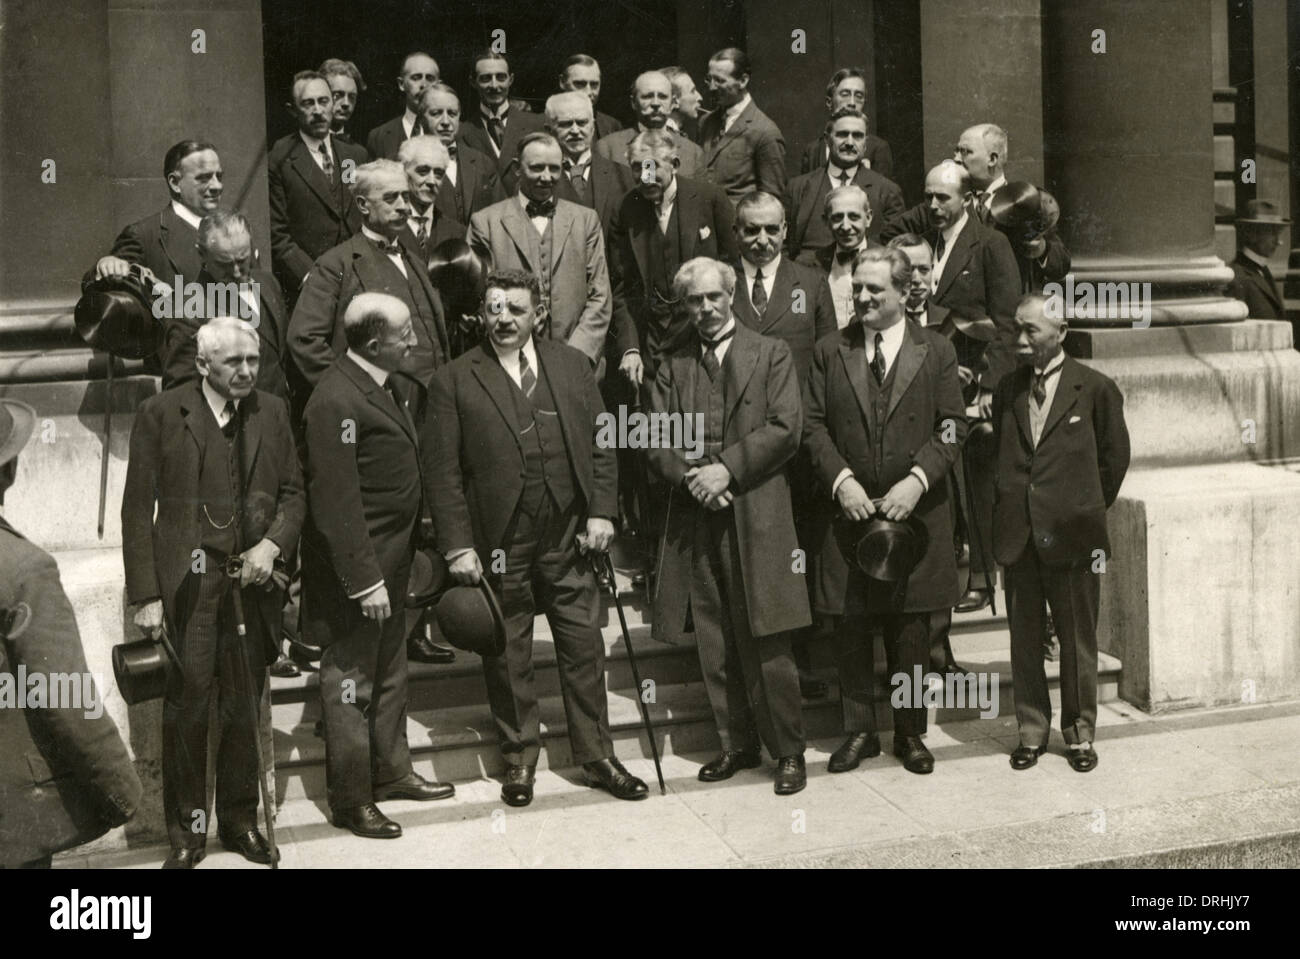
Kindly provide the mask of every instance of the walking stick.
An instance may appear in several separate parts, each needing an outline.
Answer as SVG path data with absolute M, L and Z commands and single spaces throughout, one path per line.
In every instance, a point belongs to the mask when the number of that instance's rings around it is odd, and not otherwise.
M 106 500 L 111 441 L 111 423 L 113 408 L 113 394 L 114 356 L 111 352 L 106 354 L 107 364 L 104 421 L 104 435 L 101 459 L 97 531 L 99 539 L 103 540 L 105 525 Z
M 600 553 L 603 564 L 603 571 L 608 575 L 610 592 L 613 598 L 620 624 L 623 639 L 627 652 L 636 690 L 636 697 L 649 741 L 661 795 L 667 794 L 654 732 L 647 707 L 641 695 L 642 688 L 639 673 L 625 616 L 618 593 L 614 567 L 608 553 Z
M 972 564 L 977 553 L 981 558 L 981 565 L 985 567 L 983 571 L 983 579 L 990 598 L 990 606 L 993 616 L 997 615 L 995 594 L 988 565 L 982 562 L 983 555 L 980 549 L 978 522 L 974 509 L 973 487 L 968 458 L 964 450 L 960 454 L 965 485 L 968 534 L 971 540 L 971 550 Z
M 247 634 L 242 601 L 242 590 L 238 581 L 243 561 L 238 557 L 230 557 L 226 563 L 226 574 L 236 581 L 232 585 L 234 609 L 238 639 L 239 659 L 242 669 L 253 726 L 257 757 L 259 790 L 263 806 L 267 837 L 271 852 L 271 870 L 278 870 L 278 849 L 275 836 L 271 802 L 267 782 L 265 758 L 263 752 L 259 719 L 259 709 L 254 692 L 253 676 L 245 644 Z

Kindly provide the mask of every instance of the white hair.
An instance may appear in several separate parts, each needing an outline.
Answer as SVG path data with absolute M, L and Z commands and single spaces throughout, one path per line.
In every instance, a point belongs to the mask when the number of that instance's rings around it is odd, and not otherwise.
M 736 286 L 736 274 L 733 268 L 725 262 L 708 257 L 700 256 L 687 261 L 681 265 L 673 279 L 673 292 L 675 297 L 680 298 L 685 296 L 686 287 L 699 276 L 707 271 L 715 271 L 721 280 L 723 286 L 729 294 L 734 293 Z
M 368 196 L 371 190 L 378 182 L 384 174 L 395 174 L 401 176 L 405 181 L 405 172 L 402 164 L 394 160 L 377 159 L 356 167 L 354 174 L 354 181 L 351 186 L 352 197 Z
M 545 107 L 545 114 L 548 126 L 556 120 L 558 111 L 565 106 L 578 107 L 583 107 L 588 117 L 594 117 L 594 108 L 590 99 L 586 94 L 576 91 L 567 91 L 551 95 L 547 100 Z
M 409 138 L 400 145 L 398 152 L 398 160 L 402 165 L 404 169 L 415 164 L 418 153 L 422 150 L 428 149 L 433 151 L 435 155 L 435 160 L 440 156 L 444 165 L 450 164 L 450 155 L 446 147 L 439 137 L 425 134 Z
M 209 361 L 214 360 L 214 354 L 221 349 L 222 341 L 231 333 L 243 334 L 251 339 L 255 347 L 261 347 L 256 329 L 245 320 L 229 316 L 221 316 L 210 319 L 199 328 L 195 334 L 197 355 Z

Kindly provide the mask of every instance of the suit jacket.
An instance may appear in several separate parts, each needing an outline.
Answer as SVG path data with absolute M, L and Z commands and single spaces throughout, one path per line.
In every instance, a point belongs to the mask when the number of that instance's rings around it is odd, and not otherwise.
M 131 818 L 141 801 L 142 787 L 126 747 L 112 718 L 105 712 L 91 719 L 82 708 L 33 708 L 0 708 L 0 850 L 0 867 L 13 867 L 92 840 Z M 22 537 L 0 517 L 0 672 L 15 676 L 21 664 L 31 672 L 85 676 L 88 670 L 73 608 L 62 586 L 54 558 Z M 110 691 L 97 684 L 98 702 Z
M 619 130 L 598 140 L 593 150 L 598 155 L 627 167 L 627 148 L 630 143 L 640 132 L 637 126 Z M 678 176 L 694 179 L 703 178 L 705 167 L 704 151 L 700 147 L 685 136 L 673 134 L 678 146 L 679 165 L 677 171 Z M 635 172 L 633 178 L 634 182 L 639 178 Z
M 831 491 L 840 472 L 847 467 L 872 499 L 882 498 L 917 465 L 924 471 L 929 485 L 911 515 L 925 525 L 929 548 L 908 579 L 901 611 L 920 612 L 951 608 L 961 594 L 955 561 L 947 475 L 965 439 L 967 427 L 953 348 L 940 334 L 904 321 L 906 328 L 895 366 L 885 425 L 878 435 L 872 430 L 864 326 L 857 321 L 818 342 L 804 392 L 804 439 L 824 504 L 842 522 Z M 836 535 L 824 540 L 817 569 L 815 608 L 825 614 L 840 615 L 858 603 L 865 579 L 855 571 L 851 576 Z
M 825 197 L 831 190 L 826 168 L 822 167 L 791 179 L 785 201 L 789 230 L 787 238 L 787 250 L 793 258 L 807 251 L 819 248 L 833 242 L 834 238 L 823 215 Z M 878 238 L 886 222 L 904 212 L 902 193 L 898 185 L 872 169 L 859 165 L 852 182 L 867 192 L 872 213 L 872 221 L 867 234 L 874 240 Z
M 449 178 L 443 178 L 435 204 L 441 215 L 460 224 L 462 239 L 471 215 L 505 198 L 505 194 L 498 176 L 496 160 L 457 140 L 457 179 L 454 186 Z
M 523 490 L 524 456 L 512 393 L 516 388 L 488 343 L 477 345 L 438 372 L 430 388 L 429 412 L 422 427 L 426 487 L 436 530 L 438 551 L 445 555 L 455 549 L 475 547 L 485 568 L 490 566 L 492 550 L 507 547 L 506 530 Z M 604 407 L 591 367 L 583 354 L 561 343 L 534 338 L 537 359 L 555 400 L 569 465 L 584 500 L 587 517 L 617 517 L 617 453 L 611 444 L 597 442 Z
M 731 508 L 750 629 L 755 638 L 804 627 L 811 623 L 806 584 L 802 576 L 791 572 L 791 558 L 798 547 L 786 468 L 800 447 L 801 413 L 798 381 L 788 347 L 780 340 L 762 336 L 739 322 L 723 363 L 725 408 L 721 454 L 717 458 L 733 476 L 730 488 L 735 497 Z M 695 580 L 694 543 L 702 509 L 681 486 L 688 469 L 706 464 L 703 458 L 687 459 L 687 450 L 672 447 L 671 436 L 661 436 L 646 453 L 650 470 L 670 487 L 672 499 L 667 509 L 658 574 L 653 597 L 652 635 L 661 642 L 681 643 Z M 658 366 L 654 380 L 647 383 L 646 404 L 652 414 L 668 413 L 668 421 L 703 413 L 694 405 L 696 379 L 707 376 L 701 363 L 699 337 L 692 336 Z
M 426 265 L 431 254 L 444 241 L 454 239 L 464 241 L 465 225 L 439 211 L 435 202 L 434 208 L 436 221 L 429 236 L 422 242 L 411 229 L 409 223 L 401 229 L 398 238 L 402 245 L 417 252 Z
M 865 142 L 864 157 L 869 163 L 872 170 L 887 178 L 892 178 L 892 152 L 888 142 L 874 134 L 868 133 Z M 829 144 L 824 133 L 804 147 L 801 157 L 801 173 L 806 174 L 828 165 L 829 153 Z
M 824 276 L 829 279 L 837 244 L 833 240 L 821 248 L 805 249 L 797 258 L 797 262 L 803 265 L 815 268 Z M 868 236 L 866 248 L 880 248 L 881 244 L 874 241 Z
M 396 160 L 399 147 L 408 138 L 403 123 L 404 112 L 370 130 L 366 142 L 366 148 L 371 158 Z M 420 127 L 417 121 L 416 134 L 418 135 Z
M 163 210 L 126 226 L 118 235 L 109 254 L 133 264 L 138 264 L 147 268 L 168 285 L 175 285 L 177 276 L 184 276 L 187 282 L 193 281 L 200 271 L 201 263 L 197 250 L 197 231 L 177 215 L 169 202 Z M 95 278 L 93 266 L 83 278 L 83 288 Z
M 283 286 L 294 297 L 317 257 L 360 230 L 361 218 L 346 189 L 341 203 L 336 200 L 333 189 L 314 160 L 299 134 L 295 132 L 276 141 L 268 156 L 268 183 L 273 266 Z M 330 137 L 334 158 L 335 176 L 341 176 L 344 161 L 350 160 L 357 165 L 367 162 L 368 156 L 362 147 Z
M 703 177 L 725 189 L 733 204 L 746 194 L 756 190 L 765 191 L 779 198 L 784 195 L 786 186 L 785 146 L 780 129 L 751 101 L 727 132 L 722 132 L 725 111 L 717 110 L 706 118 L 701 127 L 706 172 Z
M 599 111 L 595 111 L 594 118 L 594 123 L 595 127 L 594 136 L 596 140 L 623 129 L 622 123 L 614 117 Z
M 253 270 L 252 281 L 258 284 L 261 304 L 259 314 L 249 321 L 256 324 L 259 337 L 259 368 L 255 387 L 261 391 L 286 399 L 289 395 L 286 374 L 288 360 L 286 342 L 287 317 L 280 287 L 273 275 L 266 271 Z M 182 317 L 168 319 L 165 324 L 163 388 L 167 389 L 201 379 L 195 364 L 197 352 L 195 333 L 208 317 L 194 318 Z M 203 284 L 214 282 L 205 271 L 200 271 L 196 282 Z M 239 307 L 237 303 L 232 305 L 232 316 Z
M 207 452 L 207 430 L 199 417 L 212 416 L 198 381 L 152 396 L 139 407 L 131 434 L 127 472 L 121 510 L 123 559 L 128 603 L 135 604 L 160 597 L 171 639 L 180 654 L 186 619 L 197 596 L 191 571 L 206 523 L 198 490 L 200 467 Z M 306 511 L 299 460 L 290 429 L 287 404 L 280 398 L 255 390 L 240 404 L 244 468 L 244 521 L 241 549 L 249 549 L 265 537 L 275 541 L 287 566 L 291 566 Z M 245 612 L 251 634 L 260 637 L 270 651 L 278 648 L 282 591 L 249 588 L 244 590 Z
M 659 241 L 660 233 L 655 207 L 636 190 L 626 193 L 611 225 L 611 269 L 614 310 L 612 338 L 618 357 L 630 349 L 641 349 L 644 363 L 653 364 L 659 356 L 672 351 L 689 326 L 675 315 L 665 329 L 654 317 L 651 298 L 655 295 L 648 276 L 650 268 L 650 243 Z M 681 263 L 700 255 L 731 262 L 739 255 L 733 232 L 734 209 L 721 189 L 705 182 L 678 177 L 675 203 L 681 261 L 668 266 L 673 274 Z
M 404 599 L 393 587 L 406 581 L 418 536 L 423 505 L 417 429 L 408 409 L 399 408 L 389 393 L 345 353 L 323 373 L 305 406 L 306 483 L 310 517 L 303 534 L 302 565 L 304 635 L 317 637 L 324 646 L 353 632 L 363 621 L 359 601 L 347 598 L 383 581 L 396 609 Z
M 743 266 L 738 257 L 730 263 L 737 275 L 737 285 L 732 304 L 733 312 L 743 324 L 758 333 L 783 340 L 790 349 L 799 384 L 806 379 L 816 342 L 838 329 L 827 277 L 815 269 L 782 256 L 778 267 L 766 310 L 760 319 L 753 307 L 751 298 L 752 290 L 746 283 Z M 796 298 L 801 294 L 802 309 L 795 311 Z
M 498 175 L 505 195 L 514 193 L 518 180 L 517 169 L 514 162 L 519 141 L 529 133 L 544 129 L 545 122 L 542 117 L 523 108 L 515 101 L 511 99 L 499 157 L 493 148 L 491 139 L 486 130 L 485 121 L 481 111 L 476 107 L 471 108 L 462 118 L 460 136 L 464 143 L 496 162 Z
M 1093 550 L 1110 551 L 1105 512 L 1116 499 L 1130 461 L 1130 442 L 1123 414 L 1123 395 L 1111 379 L 1067 355 L 1038 443 L 1034 446 L 1028 411 L 1033 368 L 1025 365 L 1003 379 L 994 395 L 993 422 L 997 454 L 993 516 L 993 548 L 996 561 L 1007 567 L 1016 562 L 1031 543 L 1043 564 L 1052 567 L 1082 567 L 1094 562 Z
M 1037 292 L 1041 293 L 1046 283 L 1051 282 L 1063 283 L 1071 268 L 1071 256 L 1055 229 L 1045 235 L 1046 248 L 1042 257 L 1033 259 L 1021 252 L 1008 231 L 998 228 L 1008 239 L 1014 253 L 1021 280 L 1021 289 L 1023 293 Z
M 563 199 L 557 199 L 551 227 L 553 231 L 549 302 L 550 338 L 563 341 L 587 354 L 594 366 L 602 357 L 611 315 L 610 288 L 604 241 L 600 221 L 595 211 Z M 469 246 L 481 255 L 490 255 L 496 270 L 517 269 L 536 273 L 540 262 L 541 238 L 525 213 L 517 194 L 472 215 L 468 235 Z
M 391 261 L 364 234 L 359 234 L 321 255 L 304 285 L 290 319 L 288 335 L 295 391 L 312 389 L 324 373 L 347 348 L 342 318 L 351 299 L 360 292 L 384 292 L 400 298 L 410 311 L 420 341 L 430 344 L 431 353 L 412 352 L 403 363 L 402 370 L 426 385 L 434 370 L 445 362 L 450 353 L 440 297 L 428 279 L 427 268 L 412 235 L 398 238 L 403 247 L 409 276 L 417 279 L 434 308 L 434 316 L 425 315 L 417 311 L 406 282 Z
M 1230 265 L 1233 271 L 1233 279 L 1225 291 L 1228 296 L 1244 301 L 1248 307 L 1250 319 L 1286 319 L 1283 301 L 1271 273 L 1239 251 L 1237 256 Z
M 636 184 L 631 169 L 593 152 L 587 178 L 588 190 L 588 201 L 582 204 L 567 175 L 562 177 L 556 189 L 556 197 L 593 208 L 599 217 L 608 250 L 611 226 L 623 198 Z

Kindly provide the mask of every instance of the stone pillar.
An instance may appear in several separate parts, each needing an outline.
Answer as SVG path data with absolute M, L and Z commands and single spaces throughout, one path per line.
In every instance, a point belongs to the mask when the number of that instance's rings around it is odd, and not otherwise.
M 1210 0 L 1075 0 L 1044 5 L 1045 94 L 1047 183 L 1063 207 L 1062 235 L 1073 254 L 1075 284 L 1149 283 L 1153 307 L 1150 327 L 1129 317 L 1088 316 L 1073 320 L 1067 349 L 1116 380 L 1124 394 L 1134 462 L 1110 518 L 1113 551 L 1104 572 L 1100 646 L 1123 659 L 1121 695 L 1146 709 L 1290 698 L 1300 694 L 1300 595 L 1291 581 L 1300 562 L 1300 540 L 1290 533 L 1300 516 L 1300 475 L 1271 464 L 1300 453 L 1300 356 L 1290 349 L 1291 331 L 1283 322 L 1245 320 L 1245 306 L 1220 294 L 1232 273 L 1214 253 L 1214 179 Z

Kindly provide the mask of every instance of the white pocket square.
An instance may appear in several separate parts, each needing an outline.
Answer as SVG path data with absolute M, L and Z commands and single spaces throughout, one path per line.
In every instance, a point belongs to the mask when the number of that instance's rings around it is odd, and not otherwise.
M 699 230 L 699 237 L 701 241 L 706 240 L 711 236 L 711 229 L 707 226 L 702 226 Z
M 1070 417 L 1068 421 L 1069 425 L 1080 421 L 1081 417 L 1076 415 Z

